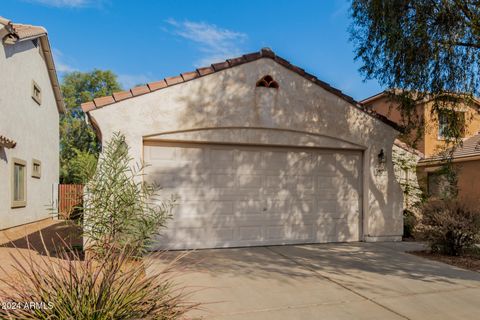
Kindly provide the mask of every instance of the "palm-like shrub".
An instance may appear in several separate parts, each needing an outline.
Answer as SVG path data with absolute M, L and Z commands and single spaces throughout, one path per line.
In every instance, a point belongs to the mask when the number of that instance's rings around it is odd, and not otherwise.
M 171 215 L 171 210 L 174 204 L 174 199 L 160 201 L 158 190 L 154 186 L 144 183 L 142 175 L 143 165 L 132 166 L 132 159 L 129 155 L 129 149 L 122 134 L 116 132 L 106 145 L 99 159 L 96 171 L 91 180 L 86 184 L 86 193 L 84 201 L 84 235 L 86 239 L 86 245 L 89 250 L 101 255 L 104 250 L 113 247 L 122 248 L 127 246 L 137 255 L 143 254 L 150 246 L 154 237 L 165 225 L 167 220 Z
M 184 288 L 175 286 L 172 280 L 172 268 L 175 264 L 176 260 L 162 268 L 150 266 L 154 260 L 149 259 L 133 262 L 128 249 L 119 250 L 112 248 L 104 252 L 104 259 L 100 261 L 93 255 L 87 256 L 83 262 L 77 254 L 60 249 L 59 258 L 40 256 L 18 250 L 13 256 L 14 262 L 13 267 L 18 275 L 2 280 L 5 289 L 0 290 L 0 301 L 5 308 L 0 308 L 0 319 L 25 320 L 31 319 L 58 320 L 78 320 L 145 319 L 172 320 L 185 319 L 185 314 L 197 305 L 187 302 L 187 294 Z M 145 274 L 145 268 L 158 272 Z M 15 305 L 11 302 L 21 302 L 23 305 Z
M 419 226 L 419 236 L 429 242 L 432 251 L 450 255 L 458 255 L 462 254 L 464 250 L 469 248 L 480 241 L 480 210 L 474 207 L 470 207 L 458 200 L 454 199 L 448 199 L 444 200 L 431 200 L 424 205 L 422 212 L 422 217 Z

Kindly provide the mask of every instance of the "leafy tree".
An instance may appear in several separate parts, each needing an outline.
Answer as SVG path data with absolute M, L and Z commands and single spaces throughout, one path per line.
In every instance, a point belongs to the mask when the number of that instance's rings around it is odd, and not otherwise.
M 62 82 L 62 90 L 67 110 L 66 114 L 61 117 L 60 124 L 61 143 L 60 152 L 60 179 L 62 183 L 84 183 L 90 177 L 84 174 L 90 172 L 93 164 L 98 156 L 100 150 L 100 146 L 95 134 L 90 125 L 86 123 L 85 116 L 80 107 L 81 103 L 89 101 L 95 98 L 111 94 L 122 89 L 116 78 L 116 75 L 111 71 L 94 70 L 90 72 L 72 72 L 65 75 Z
M 415 110 L 417 102 L 427 99 L 433 99 L 432 112 L 438 114 L 442 113 L 447 117 L 449 125 L 444 134 L 455 143 L 459 143 L 463 133 L 460 127 L 464 124 L 463 120 L 458 118 L 453 111 L 458 103 L 472 104 L 474 96 L 479 94 L 479 84 L 478 73 L 480 61 L 480 2 L 471 0 L 353 0 L 351 10 L 353 21 L 351 29 L 351 38 L 355 45 L 356 58 L 364 63 L 360 69 L 366 79 L 377 79 L 381 85 L 390 88 L 401 89 L 392 91 L 392 97 L 400 103 L 400 110 L 408 127 L 417 129 Z

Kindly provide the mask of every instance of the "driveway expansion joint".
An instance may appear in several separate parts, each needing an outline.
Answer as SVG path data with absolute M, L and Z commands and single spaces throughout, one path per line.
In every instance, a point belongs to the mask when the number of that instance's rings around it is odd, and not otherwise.
M 310 304 L 288 305 L 284 307 L 271 308 L 257 309 L 253 309 L 246 311 L 238 312 L 222 313 L 221 316 L 230 316 L 248 314 L 260 313 L 265 312 L 269 312 L 285 310 L 296 309 L 300 309 L 312 307 L 328 306 L 343 305 L 354 302 L 358 302 L 354 300 L 341 300 L 343 301 L 334 302 L 314 303 Z

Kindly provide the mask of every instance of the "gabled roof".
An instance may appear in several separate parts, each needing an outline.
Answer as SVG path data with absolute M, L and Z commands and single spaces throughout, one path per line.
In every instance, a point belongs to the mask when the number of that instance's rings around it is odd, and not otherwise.
M 188 72 L 181 73 L 180 75 L 166 78 L 156 82 L 152 82 L 140 87 L 133 88 L 127 91 L 117 92 L 111 95 L 97 98 L 92 101 L 86 102 L 81 105 L 82 109 L 85 113 L 97 109 L 128 99 L 189 81 L 246 63 L 265 58 L 271 59 L 290 70 L 321 87 L 331 93 L 343 99 L 358 109 L 381 121 L 382 121 L 400 131 L 402 130 L 397 124 L 385 117 L 372 111 L 368 111 L 355 100 L 341 91 L 320 80 L 315 76 L 307 72 L 303 69 L 278 56 L 270 48 L 264 48 L 257 52 L 247 54 L 205 67 Z
M 51 84 L 53 89 L 58 111 L 61 113 L 65 113 L 65 108 L 55 67 L 52 53 L 46 29 L 40 26 L 35 26 L 17 23 L 13 23 L 9 20 L 0 16 L 0 23 L 3 27 L 0 31 L 0 40 L 6 45 L 14 45 L 15 43 L 28 40 L 39 39 L 44 56 Z

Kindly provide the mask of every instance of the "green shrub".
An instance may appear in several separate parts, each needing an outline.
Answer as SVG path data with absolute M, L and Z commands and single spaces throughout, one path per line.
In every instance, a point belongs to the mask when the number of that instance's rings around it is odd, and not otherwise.
M 174 204 L 174 200 L 163 201 L 159 199 L 159 195 L 156 188 L 143 182 L 142 175 L 143 166 L 131 167 L 132 160 L 129 156 L 129 149 L 122 134 L 116 133 L 104 148 L 98 162 L 97 168 L 92 178 L 86 186 L 86 194 L 84 204 L 84 233 L 87 243 L 86 247 L 100 256 L 104 250 L 113 247 L 123 248 L 128 245 L 132 251 L 140 255 L 146 252 L 154 239 L 171 215 L 171 210 Z
M 146 274 L 145 269 L 152 270 L 151 260 L 141 261 L 132 261 L 130 253 L 124 250 L 110 250 L 105 253 L 105 259 L 98 261 L 92 254 L 81 261 L 79 255 L 73 250 L 57 252 L 60 259 L 35 255 L 18 250 L 13 256 L 14 262 L 13 266 L 17 275 L 11 275 L 8 279 L 4 276 L 1 281 L 4 289 L 0 290 L 0 302 L 7 307 L 12 302 L 33 302 L 34 306 L 30 305 L 26 308 L 0 308 L 0 319 L 25 320 L 31 319 L 50 320 L 67 320 L 156 319 L 169 320 L 184 319 L 187 312 L 197 306 L 186 301 L 187 297 L 184 288 L 176 287 L 173 282 L 171 270 L 176 261 L 159 270 L 156 274 Z
M 403 212 L 403 216 L 404 228 L 403 237 L 406 238 L 414 238 L 415 229 L 417 225 L 417 218 L 413 212 L 407 209 L 406 208 Z
M 427 241 L 434 252 L 438 252 L 449 255 L 459 255 L 463 253 L 465 249 L 471 248 L 474 244 L 480 241 L 480 210 L 477 208 L 469 207 L 458 200 L 454 199 L 447 199 L 445 200 L 430 200 L 424 206 L 422 212 L 422 218 L 419 227 L 419 233 L 420 237 Z

